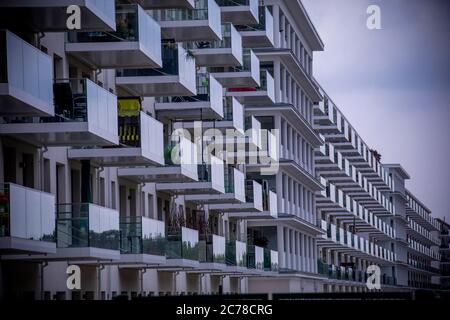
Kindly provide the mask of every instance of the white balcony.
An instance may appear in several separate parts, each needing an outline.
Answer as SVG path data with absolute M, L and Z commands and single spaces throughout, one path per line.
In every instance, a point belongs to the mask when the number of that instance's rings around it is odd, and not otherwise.
M 129 216 L 127 217 L 120 217 L 121 244 L 120 245 L 120 264 L 137 264 L 156 265 L 162 264 L 166 263 L 165 250 L 166 239 L 165 234 L 165 222 L 140 216 L 137 217 Z
M 68 150 L 68 158 L 80 160 L 88 159 L 103 167 L 121 167 L 135 165 L 164 165 L 164 147 L 163 124 L 141 111 L 137 111 L 127 116 L 123 116 L 119 115 L 119 136 L 120 146 L 112 148 L 80 148 Z
M 264 105 L 271 104 L 275 103 L 275 85 L 273 76 L 266 70 L 261 70 L 260 77 L 260 86 L 253 87 L 233 88 L 228 88 L 225 96 L 230 96 L 234 97 L 244 105 L 258 105 L 262 104 Z
M 0 73 L 0 116 L 9 116 L 54 115 L 52 78 L 53 76 L 53 63 L 51 57 L 26 42 L 9 31 L 0 31 L 0 42 L 3 44 L 0 50 L 0 67 L 2 71 Z
M 193 9 L 195 6 L 195 0 L 126 0 L 131 3 L 136 3 L 138 4 L 145 9 L 159 9 L 178 8 Z
M 262 5 L 259 9 L 259 23 L 255 25 L 249 24 L 245 24 L 237 26 L 237 28 L 240 32 L 242 37 L 243 46 L 247 48 L 253 48 L 274 47 L 274 32 L 273 17 L 268 8 Z
M 185 227 L 181 227 L 181 230 L 169 232 L 167 236 L 166 253 L 167 260 L 165 266 L 187 268 L 194 268 L 200 266 L 199 241 L 199 234 L 198 230 L 192 229 Z
M 224 113 L 223 120 L 205 121 L 201 121 L 201 127 L 206 130 L 210 129 L 213 130 L 220 130 L 223 134 L 223 136 L 214 136 L 214 142 L 219 145 L 229 143 L 236 143 L 234 137 L 239 136 L 243 134 L 245 130 L 244 121 L 244 108 L 235 98 L 229 97 L 224 98 Z M 199 122 L 180 122 L 175 125 L 191 131 L 193 131 L 196 126 Z M 229 130 L 235 130 L 239 133 L 234 136 L 227 136 L 227 130 L 229 134 Z
M 39 1 L 29 0 L 0 0 L 0 17 L 5 25 L 10 25 L 14 26 L 19 23 L 21 27 L 28 26 L 32 29 L 44 32 L 67 31 L 67 18 L 66 9 L 71 5 L 76 5 L 80 8 L 81 20 L 81 30 L 86 31 L 90 30 L 95 31 L 112 31 L 116 29 L 115 18 L 115 0 L 43 0 Z M 13 20 L 19 16 L 21 17 L 20 22 Z
M 260 62 L 253 50 L 244 50 L 243 57 L 243 63 L 241 67 L 210 68 L 211 75 L 215 77 L 218 82 L 221 83 L 224 88 L 229 88 L 256 87 L 260 85 Z
M 256 181 L 252 180 L 246 180 L 245 197 L 245 202 L 241 203 L 227 203 L 213 204 L 209 206 L 210 209 L 228 213 L 232 217 L 242 217 L 240 218 L 255 217 L 264 210 L 263 205 L 263 193 L 261 184 Z
M 221 22 L 220 9 L 214 0 L 197 0 L 195 9 L 171 9 L 151 10 L 147 12 L 160 24 L 162 31 L 163 39 L 173 39 L 178 42 L 195 41 L 221 40 Z
M 215 120 L 223 118 L 223 88 L 215 78 L 208 74 L 197 74 L 197 95 L 193 96 L 181 96 L 157 97 L 155 103 L 155 111 L 156 109 L 158 119 L 169 119 L 173 121 L 180 120 Z
M 0 185 L 0 254 L 4 255 L 11 254 L 44 254 L 56 252 L 55 233 L 55 199 L 54 195 L 37 190 L 10 183 Z
M 225 268 L 226 258 L 226 241 L 225 237 L 213 234 L 204 240 L 199 240 L 199 251 L 201 267 L 203 269 L 223 271 Z
M 246 201 L 245 192 L 245 177 L 244 173 L 235 168 L 227 167 L 224 173 L 224 177 L 225 181 L 224 188 L 225 193 L 213 194 L 202 194 L 186 195 L 184 200 L 202 204 L 211 204 L 234 203 L 243 203 Z
M 154 20 L 138 5 L 118 5 L 116 13 L 117 31 L 111 32 L 70 32 L 68 35 L 68 41 L 65 46 L 66 52 L 78 59 L 98 69 L 133 68 L 158 68 L 162 67 L 161 48 L 161 29 L 158 23 Z
M 165 158 L 166 165 L 159 167 L 140 167 L 118 168 L 118 177 L 124 178 L 139 183 L 161 182 L 170 183 L 174 183 L 193 182 L 198 181 L 198 166 L 196 145 L 187 139 L 185 137 L 173 142 L 176 144 L 166 147 L 165 151 L 166 159 Z
M 86 146 L 91 145 L 104 146 L 115 145 L 119 143 L 118 134 L 117 97 L 88 79 L 69 79 L 57 81 L 54 86 L 55 100 L 55 117 L 27 117 L 10 119 L 0 126 L 0 134 L 11 136 L 37 146 Z
M 259 0 L 216 0 L 216 1 L 220 7 L 222 19 L 223 22 L 228 22 L 232 23 L 236 25 L 247 25 L 258 24 L 259 20 Z
M 239 272 L 246 271 L 247 263 L 247 243 L 236 240 L 231 240 L 226 242 L 226 262 L 228 269 L 232 272 Z
M 168 96 L 190 96 L 196 94 L 196 68 L 195 59 L 188 56 L 187 51 L 183 48 L 182 44 L 172 43 L 162 43 L 162 68 L 144 69 L 123 69 L 117 70 L 116 81 L 117 87 L 126 91 L 132 95 L 145 97 Z
M 187 46 L 195 57 L 197 65 L 203 67 L 237 66 L 241 66 L 243 63 L 243 53 L 241 36 L 232 24 L 222 24 L 222 40 L 206 41 L 197 41 L 188 43 Z
M 120 239 L 119 212 L 115 210 L 89 203 L 71 203 L 69 204 L 58 204 L 56 214 L 57 236 L 57 253 L 48 257 L 49 260 L 116 260 L 120 259 Z
M 199 176 L 198 181 L 192 182 L 160 182 L 156 183 L 156 190 L 172 194 L 186 195 L 199 194 L 221 194 L 225 193 L 224 161 L 214 156 L 210 156 L 210 164 L 199 164 L 198 172 Z

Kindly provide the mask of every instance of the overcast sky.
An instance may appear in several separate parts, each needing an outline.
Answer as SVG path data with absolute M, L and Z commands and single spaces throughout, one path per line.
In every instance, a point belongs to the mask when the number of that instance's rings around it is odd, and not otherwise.
M 407 188 L 433 211 L 433 215 L 450 221 L 450 32 L 450 0 L 302 0 L 325 45 L 325 52 L 314 53 L 314 76 L 369 146 L 380 151 L 383 163 L 400 163 L 411 176 L 411 180 L 407 182 Z M 369 30 L 366 25 L 368 5 L 377 4 L 381 10 L 381 30 Z

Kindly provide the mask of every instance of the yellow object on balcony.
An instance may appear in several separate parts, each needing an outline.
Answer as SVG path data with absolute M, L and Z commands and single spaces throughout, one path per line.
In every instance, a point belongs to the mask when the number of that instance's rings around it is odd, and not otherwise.
M 141 102 L 140 98 L 119 98 L 118 101 L 118 109 L 119 117 L 123 117 L 138 116 L 140 111 L 141 111 Z

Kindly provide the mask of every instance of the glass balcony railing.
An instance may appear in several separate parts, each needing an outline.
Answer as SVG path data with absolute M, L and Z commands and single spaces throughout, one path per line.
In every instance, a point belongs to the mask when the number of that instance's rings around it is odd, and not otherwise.
M 120 244 L 119 213 L 114 210 L 88 203 L 73 203 L 71 204 L 58 204 L 56 213 L 57 243 L 57 248 L 77 248 L 92 247 L 113 250 L 119 250 Z
M 226 242 L 224 237 L 213 234 L 207 237 L 207 239 L 199 241 L 199 261 L 206 263 L 212 263 L 225 264 L 226 258 L 225 248 L 226 246 L 225 244 Z
M 216 0 L 217 4 L 222 7 L 223 6 L 247 6 L 250 4 L 251 0 Z
M 247 266 L 249 269 L 264 270 L 264 248 L 258 246 L 252 245 L 248 245 L 247 248 Z
M 232 67 L 232 71 L 237 72 L 241 72 L 257 70 L 259 74 L 259 69 L 260 65 L 258 59 L 252 50 L 248 49 L 244 49 L 243 52 L 243 61 L 242 66 L 236 66 Z
M 167 236 L 166 253 L 166 257 L 170 259 L 185 259 L 189 260 L 198 261 L 199 259 L 199 235 L 197 230 L 192 229 L 184 227 L 181 227 L 181 230 L 177 232 L 169 232 Z
M 262 31 L 266 30 L 266 7 L 264 6 L 260 6 L 259 9 L 259 23 L 254 25 L 239 25 L 235 28 L 239 31 Z
M 121 254 L 143 254 L 163 256 L 165 255 L 165 247 L 166 243 L 165 234 L 165 227 L 164 222 L 143 217 L 121 217 L 120 222 L 121 243 L 120 244 Z
M 247 265 L 247 247 L 246 243 L 239 241 L 235 240 L 231 240 L 226 242 L 226 264 L 231 266 L 246 267 Z
M 203 73 L 198 73 L 196 79 L 197 95 L 193 96 L 175 96 L 155 97 L 156 103 L 175 103 L 196 102 L 211 101 L 210 81 L 209 74 Z
M 184 61 L 180 61 L 179 56 L 179 48 L 177 43 L 173 42 L 167 42 L 162 44 L 162 68 L 146 68 L 120 69 L 116 69 L 116 77 L 145 77 L 156 76 L 179 75 L 180 73 L 180 65 L 183 65 Z M 188 56 L 185 52 L 185 59 L 195 59 Z
M 225 188 L 225 193 L 234 193 L 235 191 L 234 171 L 234 168 L 232 167 L 227 166 L 224 168 Z
M 222 25 L 222 40 L 202 41 L 186 42 L 185 47 L 190 50 L 201 49 L 213 49 L 228 48 L 232 48 L 232 47 L 236 40 L 232 38 L 236 35 L 239 36 L 239 35 L 233 27 L 233 30 L 231 24 L 227 23 Z
M 323 260 L 319 259 L 317 263 L 318 263 L 318 273 L 324 275 L 328 275 L 328 266 Z
M 195 7 L 194 9 L 156 9 L 146 11 L 157 21 L 179 21 L 202 20 L 207 20 L 210 14 L 210 10 L 216 11 L 215 8 L 210 8 L 210 1 L 206 0 L 196 0 Z
M 22 117 L 15 122 L 28 123 L 34 123 L 39 122 L 43 123 L 66 122 L 90 122 L 95 123 L 110 130 L 114 130 L 117 135 L 117 127 L 113 124 L 117 123 L 117 111 L 116 96 L 96 84 L 90 80 L 85 78 L 79 79 L 56 79 L 54 85 L 54 94 L 55 116 L 51 117 Z
M 264 248 L 264 270 L 269 271 L 277 272 L 279 270 L 278 259 L 278 251 L 271 250 L 266 248 Z
M 154 44 L 153 40 L 157 40 L 156 35 L 152 35 L 152 31 L 157 29 L 150 29 L 146 30 L 142 27 L 140 19 L 144 19 L 145 16 L 141 16 L 139 11 L 142 10 L 138 5 L 131 4 L 116 5 L 116 13 L 115 17 L 116 25 L 116 31 L 112 31 L 108 32 L 104 31 L 88 32 L 68 32 L 68 42 L 73 43 L 89 43 L 112 42 L 118 42 L 143 41 L 145 42 L 146 46 Z M 153 23 L 156 27 L 157 24 L 154 20 Z M 139 33 L 143 31 L 143 35 Z M 150 40 L 151 42 L 146 42 Z
M 55 207 L 55 198 L 52 194 L 10 183 L 0 184 L 0 237 L 14 237 L 31 240 L 51 242 L 55 242 L 55 221 L 54 217 Z

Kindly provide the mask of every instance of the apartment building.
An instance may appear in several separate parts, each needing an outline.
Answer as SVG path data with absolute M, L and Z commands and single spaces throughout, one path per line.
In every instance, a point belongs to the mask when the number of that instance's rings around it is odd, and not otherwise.
M 450 271 L 449 273 L 450 267 L 450 232 L 449 234 L 450 227 L 449 223 L 444 220 L 437 219 L 439 224 L 439 230 L 440 245 L 439 250 L 441 259 L 440 260 L 440 275 L 439 279 L 440 289 L 449 293 L 450 289 Z
M 435 277 L 438 272 L 439 254 L 438 250 L 439 240 L 437 236 L 438 226 L 430 211 L 405 188 L 405 181 L 411 178 L 400 164 L 382 164 L 380 154 L 367 145 L 327 94 L 321 90 L 324 99 L 314 106 L 314 126 L 326 143 L 315 150 L 316 172 L 325 189 L 316 195 L 316 203 L 318 222 L 325 234 L 318 240 L 319 263 L 319 272 L 329 278 L 323 289 L 328 292 L 357 292 L 366 289 L 366 283 L 369 275 L 367 271 L 369 266 L 374 265 L 380 267 L 380 289 L 386 291 L 411 290 L 411 288 L 438 288 Z
M 378 265 L 381 269 L 382 289 L 422 287 L 431 282 L 435 268 L 437 225 L 424 205 L 404 188 L 409 176 L 400 165 L 381 164 L 313 77 L 313 53 L 325 48 L 300 0 L 121 0 L 47 1 L 41 5 L 18 0 L 0 2 L 0 258 L 0 298 L 35 299 L 112 299 L 117 296 L 177 295 L 227 293 L 345 292 L 366 290 L 367 266 Z M 71 3 L 80 6 L 81 18 L 80 30 L 67 30 L 65 10 Z M 81 288 L 71 288 L 67 281 L 72 266 L 80 267 Z

